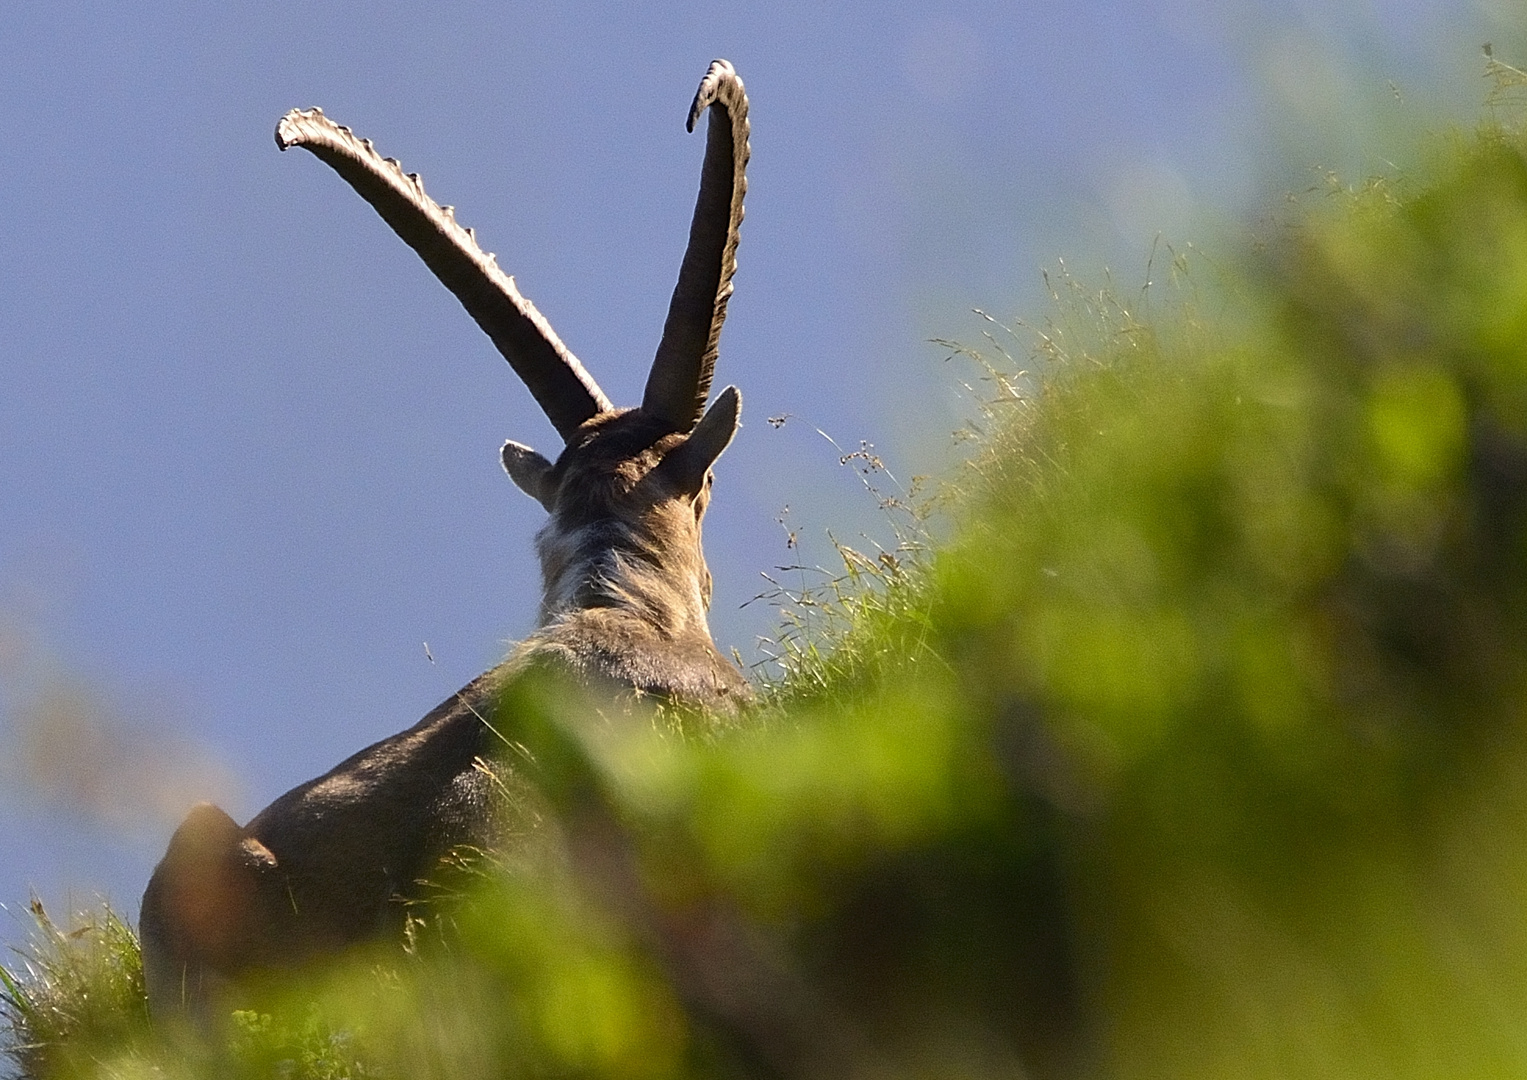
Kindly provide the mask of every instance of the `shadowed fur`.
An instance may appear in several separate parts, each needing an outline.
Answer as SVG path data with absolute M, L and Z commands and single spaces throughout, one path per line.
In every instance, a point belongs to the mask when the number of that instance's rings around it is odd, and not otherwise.
M 689 120 L 709 111 L 710 131 L 689 244 L 641 407 L 615 410 L 593 379 L 452 211 L 427 198 L 421 181 L 315 110 L 289 112 L 276 129 L 279 147 L 303 146 L 335 169 L 417 253 L 479 323 L 525 383 L 567 443 L 554 462 L 520 443 L 505 443 L 501 459 L 512 480 L 545 507 L 550 518 L 536 539 L 544 586 L 538 629 L 499 666 L 477 678 L 411 728 L 362 750 L 323 775 L 281 796 L 243 827 L 210 803 L 195 807 L 177 830 L 142 899 L 140 929 L 150 1006 L 157 1018 L 188 1013 L 202 1019 L 224 988 L 260 972 L 281 971 L 364 940 L 401 932 L 406 905 L 449 852 L 499 843 L 502 803 L 516 798 L 513 774 L 486 769 L 498 739 L 488 725 L 504 689 L 531 668 L 545 668 L 594 695 L 665 700 L 727 713 L 751 695 L 747 681 L 714 645 L 706 622 L 712 585 L 701 547 L 701 522 L 710 498 L 712 466 L 739 426 L 740 394 L 729 386 L 705 409 L 733 274 L 748 155 L 747 98 L 730 64 L 716 60 L 700 85 Z

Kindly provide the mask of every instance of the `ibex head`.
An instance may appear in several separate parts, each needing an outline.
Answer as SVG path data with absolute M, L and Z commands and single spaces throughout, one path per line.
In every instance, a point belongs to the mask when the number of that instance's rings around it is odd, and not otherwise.
M 747 98 L 732 65 L 718 59 L 703 78 L 689 113 L 688 129 L 708 110 L 710 119 L 700 190 L 681 271 L 640 406 L 618 410 L 541 315 L 453 215 L 426 195 L 417 174 L 404 175 L 398 164 L 315 110 L 289 112 L 276 129 L 279 147 L 303 146 L 330 165 L 370 203 L 462 303 L 521 377 L 566 444 L 555 461 L 513 440 L 502 447 L 502 465 L 517 485 L 543 505 L 552 518 L 537 538 L 543 573 L 542 629 L 598 610 L 605 621 L 621 612 L 669 639 L 710 638 L 705 618 L 711 582 L 700 548 L 700 522 L 708 501 L 711 467 L 736 433 L 741 395 L 730 385 L 706 408 L 733 278 L 749 156 Z

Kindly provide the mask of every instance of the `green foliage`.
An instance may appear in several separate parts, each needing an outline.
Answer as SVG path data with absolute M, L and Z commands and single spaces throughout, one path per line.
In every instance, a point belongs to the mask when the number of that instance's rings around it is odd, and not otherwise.
M 885 560 L 844 550 L 849 579 L 797 620 L 762 720 L 717 731 L 659 716 L 605 716 L 539 682 L 513 686 L 493 720 L 543 800 L 539 828 L 421 923 L 407 950 L 350 957 L 340 970 L 270 989 L 199 1051 L 151 1051 L 170 1074 L 305 1077 L 689 1077 L 846 1075 L 1211 1077 L 1521 1075 L 1527 1067 L 1527 453 L 1527 157 L 1517 134 L 1491 128 L 1440 142 L 1428 175 L 1332 192 L 1240 271 L 1203 284 L 1204 261 L 1174 254 L 1138 299 L 1057 279 L 1055 317 L 1035 330 L 1027 372 L 998 358 L 983 369 L 995 388 L 974 455 L 951 487 L 947 540 L 912 530 Z M 96 1021 L 51 1029 L 60 1057 L 17 1057 L 39 1075 L 77 1075 L 88 1056 L 110 1076 L 122 1050 L 92 1050 Z M 37 972 L 5 983 L 13 1030 L 43 1032 L 16 1003 L 39 1001 Z M 52 977 L 64 1006 L 85 984 Z
M 104 904 L 98 912 L 76 916 L 68 930 L 56 925 L 36 898 L 29 904 L 32 923 L 29 944 L 17 950 L 18 962 L 0 969 L 0 1022 L 6 1030 L 3 1050 L 23 1076 L 71 1077 L 94 1076 L 102 1059 L 132 1057 L 148 1031 L 142 972 L 136 940 L 130 927 Z
M 1195 355 L 1130 345 L 1131 360 L 1083 373 L 1043 403 L 962 536 L 937 565 L 947 655 L 988 701 L 998 729 L 1045 746 L 1037 779 L 1076 830 L 1064 844 L 1074 935 L 1096 967 L 1087 995 L 1097 1054 L 1124 1075 L 1472 1074 L 1523 1071 L 1516 1031 L 1524 1013 L 1522 931 L 1523 674 L 1527 672 L 1527 324 L 1527 246 L 1512 239 L 1527 223 L 1527 172 L 1516 140 L 1493 131 L 1446 147 L 1435 180 L 1409 194 L 1381 184 L 1343 195 L 1269 252 L 1251 288 L 1254 332 Z

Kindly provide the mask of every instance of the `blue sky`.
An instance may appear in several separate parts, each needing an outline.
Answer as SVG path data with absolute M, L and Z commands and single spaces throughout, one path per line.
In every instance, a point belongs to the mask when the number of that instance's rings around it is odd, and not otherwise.
M 1043 315 L 1039 271 L 1058 260 L 1142 282 L 1152 237 L 1211 242 L 1329 165 L 1352 175 L 1383 168 L 1387 134 L 1428 116 L 1472 117 L 1483 94 L 1478 46 L 1491 37 L 1508 60 L 1527 35 L 1508 0 L 1009 2 L 690 4 L 39 4 L 22 1 L 0 11 L 0 597 L 0 904 L 106 895 L 133 914 L 151 866 L 190 800 L 213 795 L 240 819 L 364 745 L 409 725 L 531 629 L 539 583 L 529 543 L 543 512 L 502 476 L 496 449 L 508 436 L 555 453 L 555 433 L 471 320 L 361 201 L 310 155 L 277 152 L 271 131 L 287 108 L 317 104 L 397 158 L 475 230 L 618 403 L 637 401 L 681 256 L 704 140 L 682 129 L 692 90 L 714 56 L 733 60 L 752 98 L 753 161 L 737 283 L 717 377 L 744 390 L 744 429 L 721 463 L 707 535 L 717 640 L 749 657 L 774 620 L 766 603 L 741 608 L 780 562 L 831 560 L 826 530 L 851 543 L 876 526 L 875 507 L 815 428 L 849 448 L 871 439 L 901 477 L 945 464 L 963 403 L 933 337 L 979 340 L 978 307 L 1000 318 Z M 789 553 L 777 518 L 787 504 L 806 551 Z

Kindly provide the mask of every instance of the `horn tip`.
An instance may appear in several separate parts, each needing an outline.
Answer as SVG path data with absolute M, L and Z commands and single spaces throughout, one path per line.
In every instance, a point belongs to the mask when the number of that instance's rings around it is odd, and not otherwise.
M 278 147 L 283 152 L 295 143 L 295 126 L 302 115 L 301 110 L 293 108 L 282 116 L 275 128 L 275 140 Z
M 722 84 L 729 82 L 736 83 L 740 89 L 740 81 L 732 64 L 727 60 L 718 58 L 712 62 L 698 89 L 690 110 L 685 129 L 691 133 L 700 116 L 720 95 Z
M 278 148 L 283 151 L 297 145 L 306 145 L 312 138 L 311 130 L 305 132 L 303 127 L 313 125 L 332 125 L 320 108 L 315 106 L 308 109 L 293 108 L 283 115 L 276 126 L 275 137 Z

